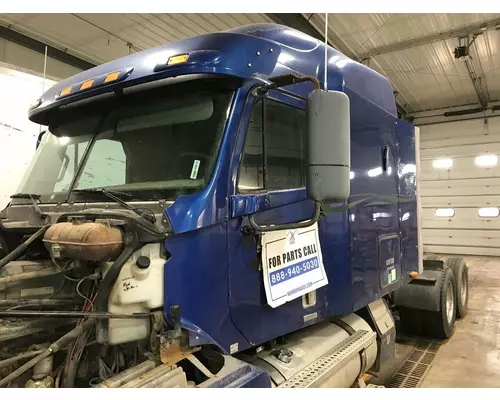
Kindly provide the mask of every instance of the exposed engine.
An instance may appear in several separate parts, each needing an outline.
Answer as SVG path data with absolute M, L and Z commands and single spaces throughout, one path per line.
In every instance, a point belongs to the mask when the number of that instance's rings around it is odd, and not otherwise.
M 45 225 L 0 260 L 0 387 L 91 387 L 102 384 L 121 372 L 147 365 L 149 369 L 161 368 L 161 343 L 181 343 L 183 335 L 179 327 L 168 326 L 163 315 L 163 271 L 167 254 L 162 246 L 165 235 L 143 220 L 127 212 L 100 212 L 68 216 L 61 222 Z M 181 361 L 178 357 L 169 364 L 173 372 L 156 385 L 170 385 L 169 377 L 173 375 L 175 386 L 187 386 L 186 373 L 174 364 Z
M 376 334 L 365 320 L 358 315 L 350 314 L 335 322 L 325 321 L 231 356 L 225 354 L 215 345 L 190 345 L 188 332 L 181 328 L 180 306 L 170 305 L 168 321 L 164 309 L 164 267 L 171 255 L 165 249 L 164 243 L 170 233 L 129 210 L 100 210 L 58 215 L 56 224 L 48 223 L 30 235 L 17 235 L 18 241 L 8 240 L 3 243 L 18 243 L 13 250 L 8 249 L 0 260 L 0 387 L 58 388 L 85 387 L 113 388 L 124 387 L 230 387 L 244 384 L 245 379 L 261 379 L 264 387 L 272 382 L 273 387 L 301 387 L 304 383 L 301 377 L 306 373 L 314 387 L 345 387 L 357 382 L 361 373 L 374 364 L 377 354 Z M 328 364 L 342 353 L 344 369 L 336 369 L 339 363 Z M 353 351 L 338 353 L 338 349 L 352 342 Z M 380 315 L 389 315 L 384 303 L 380 300 Z M 395 332 L 392 323 L 391 338 L 384 343 L 393 343 Z

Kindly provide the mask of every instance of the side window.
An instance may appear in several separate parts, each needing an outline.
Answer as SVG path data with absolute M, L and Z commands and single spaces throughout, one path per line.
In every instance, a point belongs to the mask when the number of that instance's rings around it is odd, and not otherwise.
M 279 190 L 295 188 L 299 188 L 305 186 L 305 150 L 303 144 L 305 133 L 305 111 L 297 108 L 273 101 L 266 100 L 265 139 L 265 152 L 267 164 L 266 189 L 271 190 Z
M 264 190 L 264 169 L 263 146 L 263 101 L 260 99 L 255 102 L 250 118 L 246 134 L 245 143 L 243 151 L 243 155 L 239 170 L 238 189 L 242 191 L 255 190 Z
M 260 99 L 255 102 L 248 126 L 242 161 L 240 167 L 238 189 L 243 190 L 280 190 L 305 187 L 305 111 L 285 104 L 268 99 L 264 101 Z

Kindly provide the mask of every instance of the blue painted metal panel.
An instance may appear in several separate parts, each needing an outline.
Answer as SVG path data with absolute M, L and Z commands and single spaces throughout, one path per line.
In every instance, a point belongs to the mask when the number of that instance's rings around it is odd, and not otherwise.
M 399 142 L 399 154 L 398 177 L 400 227 L 401 231 L 402 265 L 402 271 L 405 282 L 410 281 L 409 273 L 413 271 L 418 271 L 418 228 L 416 194 L 416 166 L 415 139 L 414 126 L 406 121 L 398 120 L 396 124 L 396 130 Z
M 251 345 L 255 346 L 276 337 L 312 324 L 325 318 L 324 306 L 326 289 L 322 288 L 317 291 L 316 306 L 304 309 L 302 305 L 302 300 L 298 299 L 274 309 L 267 305 L 262 272 L 256 269 L 260 263 L 260 255 L 257 251 L 257 238 L 242 233 L 242 226 L 249 226 L 247 215 L 256 214 L 256 222 L 263 225 L 296 222 L 308 219 L 313 215 L 314 205 L 307 197 L 305 189 L 299 189 L 248 195 L 236 194 L 236 185 L 238 169 L 251 110 L 254 102 L 254 98 L 248 98 L 242 114 L 243 118 L 238 131 L 233 161 L 231 168 L 231 218 L 228 225 L 229 279 L 231 316 L 234 323 Z M 304 103 L 276 93 L 271 93 L 274 97 L 303 108 Z M 317 317 L 304 322 L 304 315 L 317 313 Z
M 237 344 L 239 349 L 249 348 L 249 344 L 233 324 L 230 315 L 229 304 L 227 234 L 227 224 L 220 224 L 212 227 L 176 235 L 165 241 L 165 248 L 171 255 L 170 259 L 165 263 L 164 283 L 165 291 L 165 309 L 168 310 L 171 305 L 179 305 L 180 309 L 182 326 L 192 331 L 207 341 L 216 344 L 229 353 L 232 344 Z
M 332 48 L 328 49 L 328 89 L 345 91 L 351 99 L 352 165 L 351 197 L 346 204 L 329 205 L 325 210 L 327 215 L 319 221 L 320 240 L 329 285 L 317 290 L 317 302 L 314 307 L 303 309 L 300 298 L 275 309 L 266 305 L 262 274 L 255 267 L 258 245 L 242 233 L 241 227 L 247 224 L 248 214 L 257 213 L 256 219 L 261 224 L 294 222 L 310 218 L 313 212 L 313 204 L 307 197 L 304 189 L 244 196 L 236 193 L 236 181 L 252 99 L 248 97 L 251 86 L 270 77 L 286 73 L 316 76 L 322 83 L 324 67 L 324 44 L 291 29 L 274 25 L 254 25 L 223 33 L 200 36 L 141 52 L 86 71 L 56 85 L 42 96 L 42 105 L 29 113 L 32 121 L 44 121 L 47 109 L 104 91 L 184 74 L 211 73 L 238 76 L 247 79 L 235 94 L 212 178 L 204 190 L 198 193 L 179 197 L 166 211 L 175 234 L 164 244 L 171 255 L 165 266 L 165 307 L 175 304 L 181 305 L 182 325 L 192 331 L 191 339 L 200 343 L 215 343 L 229 353 L 231 345 L 237 343 L 239 351 L 321 320 L 328 316 L 344 314 L 359 309 L 402 283 L 383 286 L 381 277 L 386 269 L 383 260 L 395 249 L 383 248 L 384 257 L 380 257 L 380 236 L 392 234 L 397 235 L 404 256 L 409 255 L 409 261 L 402 264 L 403 275 L 413 265 L 416 235 L 413 200 L 415 190 L 406 178 L 398 178 L 398 163 L 412 164 L 411 150 L 398 152 L 398 140 L 400 149 L 412 140 L 411 128 L 398 122 L 396 135 L 396 109 L 391 86 L 386 79 L 374 71 L 347 58 Z M 61 90 L 89 79 L 132 67 L 132 72 L 120 82 L 60 99 L 55 98 Z M 156 65 L 166 62 L 170 56 L 190 52 L 189 63 L 154 70 Z M 384 145 L 389 147 L 391 173 L 378 173 L 381 163 L 381 149 Z M 286 88 L 297 95 L 306 96 L 313 87 L 309 82 Z M 288 103 L 304 106 L 300 100 L 273 93 Z M 399 220 L 402 212 L 410 212 L 409 222 Z M 304 323 L 304 315 L 317 313 L 315 318 Z M 401 195 L 410 196 L 410 201 L 404 204 L 398 199 Z
M 41 105 L 30 113 L 30 119 L 34 121 L 43 120 L 43 113 L 52 106 L 66 103 L 108 91 L 113 91 L 119 88 L 136 85 L 142 83 L 180 75 L 206 73 L 231 75 L 245 78 L 249 78 L 256 73 L 269 75 L 275 67 L 281 48 L 266 40 L 247 35 L 219 33 L 194 37 L 153 48 L 112 61 L 82 72 L 56 84 L 43 94 Z M 130 68 L 134 69 L 124 80 L 94 89 L 83 90 L 80 94 L 56 99 L 60 92 L 67 87 L 77 85 L 88 80 L 116 71 Z M 190 52 L 190 57 L 187 63 L 174 65 L 155 73 L 155 68 L 158 64 L 166 63 L 169 57 Z M 270 45 L 275 47 L 274 52 L 269 52 Z
M 257 345 L 276 337 L 291 332 L 325 319 L 325 300 L 326 288 L 317 289 L 317 300 L 314 306 L 304 309 L 301 297 L 276 308 L 271 308 L 267 303 L 263 280 L 262 271 L 256 269 L 260 264 L 260 255 L 257 251 L 257 242 L 250 236 L 244 236 L 241 231 L 241 227 L 248 224 L 247 219 L 232 219 L 229 224 L 229 244 L 228 248 L 230 264 L 229 268 L 230 274 L 229 279 L 231 316 L 234 323 L 252 345 Z M 298 204 L 281 207 L 266 216 L 262 215 L 262 220 L 266 219 L 274 221 L 290 221 L 300 219 L 307 219 L 304 204 Z M 305 321 L 303 316 L 313 314 L 317 313 L 316 317 Z
M 358 310 L 396 287 L 398 282 L 387 287 L 381 286 L 381 275 L 385 270 L 385 265 L 381 265 L 379 254 L 379 236 L 393 234 L 399 235 L 397 184 L 397 144 L 395 132 L 395 120 L 393 116 L 355 93 L 346 90 L 351 102 L 351 196 L 345 205 L 332 205 L 326 210 L 334 213 L 321 220 L 320 227 L 328 226 L 328 233 L 319 232 L 325 264 L 328 272 L 329 282 L 327 293 L 327 315 L 335 315 Z M 391 156 L 386 173 L 382 169 L 382 150 L 383 146 L 389 146 Z M 343 279 L 337 278 L 338 273 Z M 351 254 L 345 255 L 346 250 Z
M 300 74 L 315 76 L 324 84 L 324 61 L 325 47 L 324 43 L 295 30 L 278 25 L 264 24 L 257 24 L 238 28 L 228 31 L 253 35 L 280 43 L 281 50 L 278 63 L 292 70 L 300 72 Z M 378 106 L 393 116 L 397 116 L 396 107 L 393 94 L 392 86 L 386 78 L 375 71 L 350 59 L 337 50 L 328 46 L 328 90 L 341 90 L 338 88 L 344 87 Z M 277 74 L 276 69 L 273 75 Z

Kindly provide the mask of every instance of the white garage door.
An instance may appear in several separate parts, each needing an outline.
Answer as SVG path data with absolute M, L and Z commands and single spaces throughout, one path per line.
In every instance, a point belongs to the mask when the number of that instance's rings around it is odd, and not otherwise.
M 422 204 L 422 231 L 425 252 L 434 253 L 487 255 L 500 256 L 500 219 L 499 215 L 500 197 L 500 117 L 445 123 L 420 127 L 420 157 L 421 161 L 420 192 Z

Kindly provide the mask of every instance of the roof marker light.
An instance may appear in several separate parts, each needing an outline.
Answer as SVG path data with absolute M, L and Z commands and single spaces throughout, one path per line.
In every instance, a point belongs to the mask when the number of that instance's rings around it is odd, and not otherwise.
M 167 64 L 169 66 L 184 63 L 188 61 L 189 55 L 190 54 L 181 54 L 183 55 L 178 55 L 169 57 Z
M 117 72 L 113 72 L 109 74 L 108 74 L 104 80 L 104 83 L 107 83 L 115 81 L 119 78 L 120 74 L 120 71 L 115 71 Z
M 90 79 L 92 80 L 88 80 L 82 83 L 80 87 L 80 90 L 83 90 L 91 88 L 94 82 L 94 79 Z
M 64 89 L 60 92 L 60 97 L 62 97 L 70 94 L 72 90 L 72 86 L 68 87 Z

